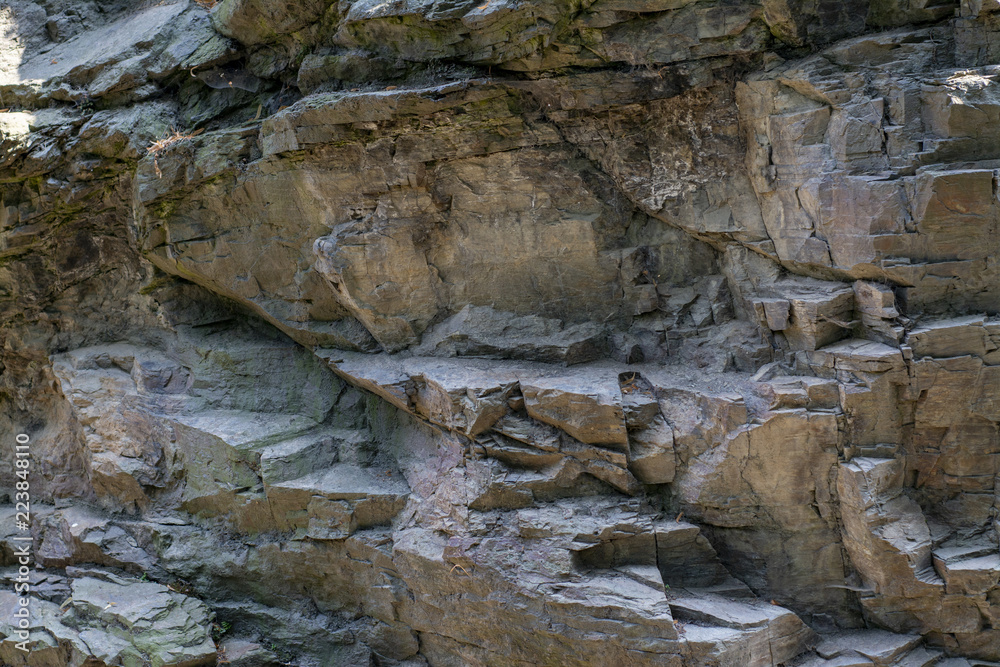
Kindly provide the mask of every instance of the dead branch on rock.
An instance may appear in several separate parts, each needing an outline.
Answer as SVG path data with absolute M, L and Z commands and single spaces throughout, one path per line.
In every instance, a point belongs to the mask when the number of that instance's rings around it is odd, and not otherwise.
M 147 148 L 148 152 L 154 156 L 154 169 L 159 179 L 162 178 L 162 173 L 158 165 L 158 154 L 179 141 L 192 138 L 202 133 L 205 128 L 201 128 L 191 133 L 185 134 L 171 128 L 173 134 L 159 140 L 155 141 Z

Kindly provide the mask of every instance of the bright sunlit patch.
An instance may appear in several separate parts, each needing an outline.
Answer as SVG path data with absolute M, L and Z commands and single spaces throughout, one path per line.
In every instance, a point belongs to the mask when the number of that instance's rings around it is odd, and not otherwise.
M 963 71 L 955 74 L 947 79 L 947 84 L 951 86 L 967 92 L 981 90 L 995 83 L 994 79 L 983 75 L 974 71 Z

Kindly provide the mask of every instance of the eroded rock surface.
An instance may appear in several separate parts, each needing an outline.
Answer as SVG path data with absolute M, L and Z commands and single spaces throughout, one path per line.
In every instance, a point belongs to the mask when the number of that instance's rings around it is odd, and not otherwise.
M 993 2 L 611 0 L 346 2 L 15 0 L 0 7 L 0 385 L 0 525 L 1 608 L 14 610 L 20 537 L 31 536 L 31 654 L 16 649 L 17 618 L 0 618 L 0 662 L 13 665 L 383 665 L 960 666 L 1000 664 L 1000 566 L 996 481 L 1000 466 L 1000 281 L 998 243 L 1000 5 Z M 15 434 L 30 437 L 32 517 L 27 531 L 15 526 Z

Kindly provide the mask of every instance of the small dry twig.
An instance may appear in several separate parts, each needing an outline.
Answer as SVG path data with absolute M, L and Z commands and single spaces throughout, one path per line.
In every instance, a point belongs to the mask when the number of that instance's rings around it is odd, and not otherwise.
M 840 328 L 846 329 L 850 329 L 860 323 L 860 320 L 853 320 L 849 322 L 845 322 L 820 314 L 822 315 L 818 315 L 818 319 L 828 322 Z
M 468 571 L 459 563 L 455 563 L 451 569 L 450 574 L 454 573 L 456 569 L 460 569 L 467 577 L 471 577 Z
M 158 165 L 158 153 L 166 149 L 179 141 L 192 138 L 202 133 L 205 128 L 201 128 L 189 134 L 184 134 L 172 128 L 173 133 L 165 138 L 155 141 L 147 148 L 148 152 L 154 156 L 154 168 L 159 179 L 162 178 L 162 173 Z
M 930 479 L 937 469 L 941 459 L 941 455 L 938 453 L 931 467 L 925 471 L 918 470 L 918 475 L 913 488 L 920 488 Z

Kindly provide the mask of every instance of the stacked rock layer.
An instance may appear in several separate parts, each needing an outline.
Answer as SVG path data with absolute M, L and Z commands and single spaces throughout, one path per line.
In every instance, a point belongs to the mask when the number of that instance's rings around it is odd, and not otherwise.
M 964 666 L 1000 664 L 1000 4 L 993 0 L 760 0 L 416 0 L 196 1 L 14 0 L 0 7 L 0 493 L 10 501 L 0 515 L 0 662 L 12 665 L 375 665 Z M 18 649 L 15 437 L 31 439 L 32 651 Z

